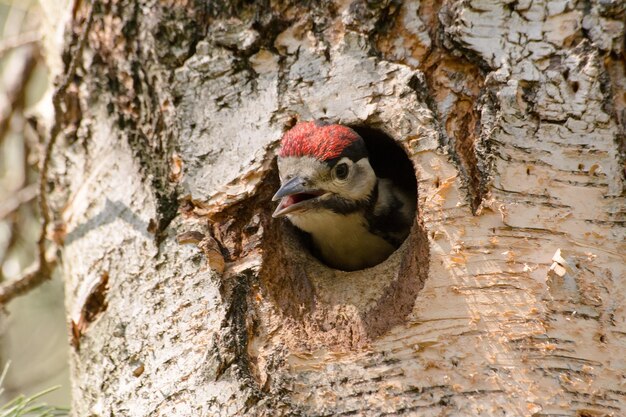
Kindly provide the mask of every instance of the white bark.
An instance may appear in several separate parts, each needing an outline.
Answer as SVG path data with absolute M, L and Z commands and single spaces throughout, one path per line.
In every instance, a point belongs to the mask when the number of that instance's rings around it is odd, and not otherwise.
M 145 1 L 136 6 L 107 5 L 97 8 L 78 91 L 82 112 L 75 142 L 68 141 L 55 153 L 58 208 L 66 232 L 63 256 L 69 318 L 78 323 L 92 294 L 103 293 L 107 304 L 96 303 L 94 317 L 82 330 L 72 356 L 75 416 L 274 415 L 323 415 L 586 416 L 626 414 L 626 336 L 623 175 L 624 7 L 600 2 L 528 1 L 380 4 L 338 2 L 328 9 L 287 6 L 273 10 L 256 5 L 234 15 L 218 1 L 208 12 L 194 3 L 165 5 Z M 327 269 L 307 253 L 289 228 L 272 220 L 270 197 L 277 183 L 272 158 L 281 134 L 296 116 L 301 119 L 328 118 L 339 123 L 380 128 L 403 145 L 412 159 L 418 180 L 419 219 L 409 239 L 390 259 L 369 270 L 347 273 Z M 222 274 L 218 244 L 227 251 Z M 176 197 L 180 198 L 176 216 L 170 211 Z M 97 288 L 108 277 L 107 291 Z

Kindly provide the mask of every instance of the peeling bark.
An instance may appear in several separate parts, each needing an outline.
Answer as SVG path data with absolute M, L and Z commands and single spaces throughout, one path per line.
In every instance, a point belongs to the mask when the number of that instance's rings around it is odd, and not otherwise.
M 337 2 L 141 1 L 95 1 L 93 22 L 71 90 L 73 111 L 63 119 L 64 141 L 53 154 L 53 202 L 58 228 L 65 230 L 63 258 L 69 320 L 81 324 L 71 356 L 75 416 L 295 415 L 616 416 L 626 414 L 626 329 L 624 157 L 625 153 L 624 8 L 620 2 L 584 1 Z M 298 120 L 317 118 L 383 132 L 403 147 L 415 168 L 419 210 L 409 238 L 389 259 L 370 269 L 348 273 L 330 269 L 316 260 L 294 228 L 271 218 L 271 196 L 278 184 L 274 154 L 281 134 Z M 74 29 L 86 18 L 86 5 L 79 2 L 71 20 Z M 96 308 L 84 310 L 98 288 Z

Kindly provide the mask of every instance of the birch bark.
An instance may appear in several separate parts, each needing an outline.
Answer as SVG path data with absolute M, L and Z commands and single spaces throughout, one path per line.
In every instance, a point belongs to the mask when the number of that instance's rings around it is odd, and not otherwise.
M 624 3 L 607 1 L 345 1 L 314 3 L 177 0 L 96 1 L 78 71 L 64 99 L 63 139 L 54 150 L 51 183 L 58 237 L 62 237 L 68 318 L 74 329 L 72 344 L 73 411 L 75 416 L 398 415 L 441 416 L 618 416 L 626 414 L 626 352 L 624 170 L 626 101 Z M 390 259 L 371 269 L 350 273 L 332 270 L 316 262 L 287 225 L 272 220 L 270 198 L 277 185 L 274 157 L 279 137 L 297 119 L 328 118 L 339 123 L 381 130 L 402 145 L 413 163 L 418 181 L 419 214 L 409 239 Z M 91 5 L 78 1 L 70 13 L 65 62 L 83 31 Z

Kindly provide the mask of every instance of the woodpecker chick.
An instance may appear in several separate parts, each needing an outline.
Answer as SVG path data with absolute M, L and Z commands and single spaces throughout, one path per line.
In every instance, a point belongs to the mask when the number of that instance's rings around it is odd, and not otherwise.
M 349 271 L 370 267 L 383 261 L 401 244 L 408 234 L 413 220 L 416 204 L 415 199 L 395 185 L 390 179 L 378 178 L 371 165 L 364 141 L 356 132 L 345 126 L 316 121 L 299 123 L 283 136 L 278 158 L 281 186 L 272 199 L 280 202 L 272 217 L 286 216 L 297 228 L 310 234 L 315 248 L 325 263 L 334 268 Z

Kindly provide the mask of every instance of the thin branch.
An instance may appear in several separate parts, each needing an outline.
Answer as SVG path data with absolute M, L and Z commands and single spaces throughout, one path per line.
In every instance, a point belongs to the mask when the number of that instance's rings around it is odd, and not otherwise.
M 40 267 L 39 260 L 25 270 L 23 274 L 18 278 L 0 286 L 0 306 L 5 305 L 14 298 L 26 293 L 35 288 L 50 278 L 50 272 L 57 263 L 56 259 L 46 259 L 46 268 L 45 270 Z
M 93 21 L 94 7 L 92 2 L 77 46 L 73 53 L 72 59 L 63 80 L 55 92 L 52 99 L 55 111 L 55 121 L 50 132 L 50 137 L 46 145 L 41 162 L 39 176 L 39 207 L 43 219 L 41 232 L 37 243 L 38 255 L 38 260 L 19 278 L 4 285 L 0 286 L 0 306 L 40 285 L 51 277 L 51 273 L 56 263 L 56 258 L 49 258 L 46 254 L 47 229 L 51 222 L 51 216 L 46 194 L 48 172 L 52 153 L 54 146 L 63 126 L 63 111 L 62 102 L 74 77 Z
M 4 94 L 6 98 L 5 104 L 0 111 L 0 145 L 6 137 L 16 112 L 23 114 L 26 91 L 26 87 L 31 79 L 40 56 L 39 49 L 35 46 L 30 46 L 24 51 L 25 53 L 13 58 L 20 61 L 15 63 L 16 68 L 5 89 Z M 21 187 L 27 176 L 25 171 L 26 165 L 22 167 L 24 174 L 20 180 L 22 184 L 18 185 L 21 189 L 16 193 L 12 193 L 9 198 L 0 204 L 0 220 L 7 218 L 10 214 L 16 211 L 22 204 L 35 198 L 37 193 L 36 187 L 30 186 L 22 188 Z M 0 267 L 4 264 L 5 259 L 19 239 L 18 226 L 18 218 L 10 219 L 11 230 L 10 237 L 5 247 L 1 248 L 0 261 Z M 4 275 L 0 269 L 0 282 L 4 282 Z

